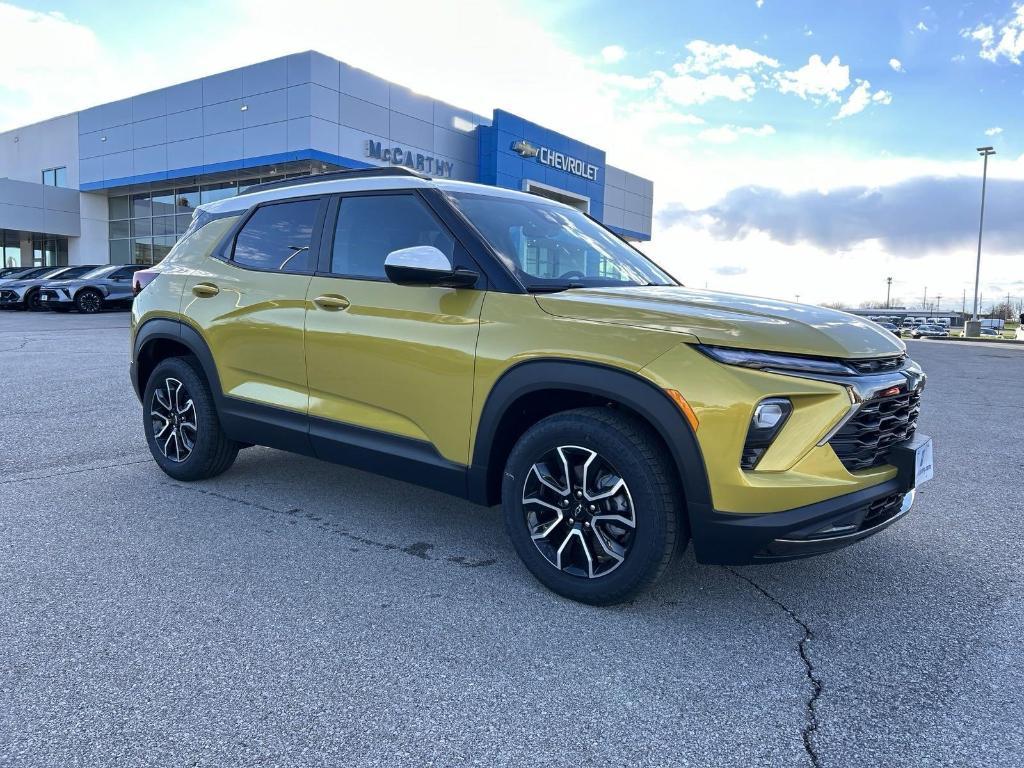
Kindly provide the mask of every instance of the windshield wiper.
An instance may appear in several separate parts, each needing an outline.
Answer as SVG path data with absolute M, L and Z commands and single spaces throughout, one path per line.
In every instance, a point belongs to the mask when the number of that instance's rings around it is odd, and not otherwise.
M 566 283 L 546 283 L 530 284 L 526 285 L 527 290 L 532 293 L 550 293 L 559 292 L 571 289 L 578 289 L 587 287 L 583 284 L 578 282 L 568 282 Z

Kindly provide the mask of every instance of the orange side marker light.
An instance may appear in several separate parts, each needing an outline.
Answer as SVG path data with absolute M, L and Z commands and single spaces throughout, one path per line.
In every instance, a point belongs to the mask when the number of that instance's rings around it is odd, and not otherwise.
M 696 431 L 700 422 L 692 408 L 679 391 L 672 389 L 666 389 L 665 391 L 681 411 L 692 429 Z

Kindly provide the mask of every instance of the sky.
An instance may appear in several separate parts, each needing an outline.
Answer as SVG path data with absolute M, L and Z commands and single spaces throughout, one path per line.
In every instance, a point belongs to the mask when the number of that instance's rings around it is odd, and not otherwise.
M 240 0 L 159 2 L 126 13 L 121 3 L 0 2 L 0 73 L 0 130 L 291 52 L 314 49 L 439 99 L 488 115 L 497 106 L 606 150 L 609 162 L 655 181 L 654 236 L 640 247 L 687 285 L 816 303 L 885 300 L 886 277 L 892 277 L 892 299 L 912 308 L 940 300 L 944 307 L 970 306 L 974 285 L 982 164 L 974 148 L 992 144 L 981 276 L 983 303 L 1024 300 L 1024 6 L 1014 0 L 905 2 L 901 0 L 719 0 L 713 3 L 690 0 L 607 0 L 438 2 L 393 0 L 387 3 Z

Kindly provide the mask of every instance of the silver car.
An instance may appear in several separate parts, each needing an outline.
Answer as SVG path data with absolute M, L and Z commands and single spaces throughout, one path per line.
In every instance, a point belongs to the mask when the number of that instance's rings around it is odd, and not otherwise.
M 0 273 L 0 287 L 12 282 L 40 277 L 53 271 L 57 268 L 52 267 L 14 267 L 4 268 Z
M 41 275 L 29 278 L 23 277 L 0 284 L 0 308 L 18 308 L 32 310 L 40 310 L 39 291 L 43 284 L 56 279 L 66 279 L 78 277 L 96 268 L 100 265 L 77 265 L 75 266 L 50 268 Z
M 61 279 L 48 281 L 39 289 L 39 302 L 41 307 L 64 313 L 75 307 L 79 312 L 89 314 L 98 312 L 107 307 L 118 305 L 128 306 L 133 298 L 132 277 L 135 272 L 144 267 L 140 265 L 107 265 L 93 270 L 73 279 Z

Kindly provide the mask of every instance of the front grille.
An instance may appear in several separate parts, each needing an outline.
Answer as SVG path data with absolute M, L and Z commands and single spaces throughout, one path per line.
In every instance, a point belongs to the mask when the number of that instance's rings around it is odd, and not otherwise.
M 843 361 L 848 365 L 861 374 L 872 374 L 889 372 L 898 370 L 902 368 L 906 360 L 906 354 L 894 357 L 853 360 L 849 360 Z
M 15 300 L 19 297 L 17 295 L 14 291 L 8 290 L 2 290 L 0 293 L 0 300 L 8 301 Z
M 885 464 L 888 451 L 895 444 L 912 437 L 915 432 L 920 409 L 920 391 L 915 391 L 870 401 L 862 405 L 855 415 L 833 436 L 829 443 L 845 467 L 851 471 L 864 470 Z

